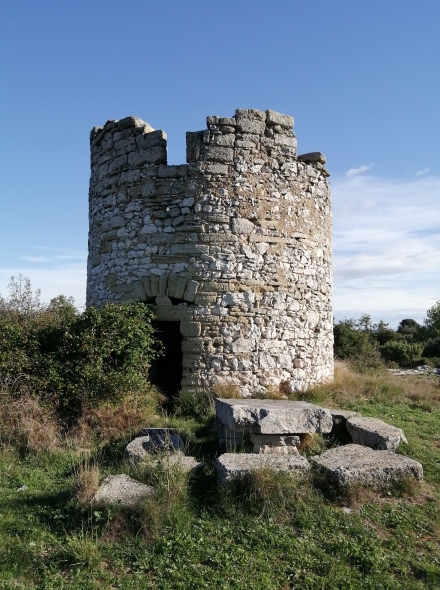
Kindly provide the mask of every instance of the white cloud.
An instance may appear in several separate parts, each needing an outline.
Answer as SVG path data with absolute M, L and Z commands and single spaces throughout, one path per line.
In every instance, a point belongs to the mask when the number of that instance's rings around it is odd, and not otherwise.
M 438 205 L 440 196 L 440 178 L 424 177 L 408 180 L 392 180 L 366 176 L 347 176 L 332 181 L 334 237 L 334 308 L 336 317 L 367 313 L 395 324 L 406 316 L 422 321 L 426 311 L 440 298 L 440 209 Z
M 430 170 L 429 168 L 425 168 L 416 172 L 416 176 L 421 176 L 426 174 L 430 172 Z
M 369 171 L 373 167 L 373 163 L 369 165 L 362 165 L 357 168 L 352 168 L 348 170 L 345 174 L 346 178 L 350 178 L 361 175 Z

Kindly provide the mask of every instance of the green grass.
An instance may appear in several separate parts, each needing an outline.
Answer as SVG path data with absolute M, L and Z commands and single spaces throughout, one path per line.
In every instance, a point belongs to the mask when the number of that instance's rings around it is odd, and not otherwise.
M 197 413 L 191 414 L 188 400 L 173 424 L 186 434 L 190 450 L 206 461 L 206 472 L 187 479 L 177 474 L 138 472 L 139 478 L 148 481 L 153 477 L 159 492 L 156 498 L 131 515 L 115 509 L 93 511 L 80 506 L 73 497 L 75 478 L 84 455 L 66 447 L 54 452 L 35 452 L 22 455 L 11 448 L 0 451 L 0 589 L 124 589 L 128 590 L 227 589 L 263 588 L 268 590 L 307 589 L 399 589 L 438 588 L 440 584 L 440 412 L 432 386 L 424 397 L 421 383 L 415 400 L 410 390 L 387 376 L 380 383 L 370 377 L 350 376 L 309 394 L 319 396 L 321 404 L 351 408 L 370 416 L 376 416 L 404 429 L 409 442 L 398 450 L 424 464 L 425 482 L 412 496 L 362 494 L 350 503 L 346 498 L 331 497 L 309 480 L 301 483 L 264 474 L 241 488 L 218 490 L 213 474 L 213 460 L 216 450 L 210 413 L 198 400 Z M 90 460 L 99 463 L 102 475 L 130 470 L 123 460 L 124 436 L 93 451 Z M 353 512 L 347 513 L 341 508 L 349 504 Z M 27 491 L 16 491 L 25 484 Z

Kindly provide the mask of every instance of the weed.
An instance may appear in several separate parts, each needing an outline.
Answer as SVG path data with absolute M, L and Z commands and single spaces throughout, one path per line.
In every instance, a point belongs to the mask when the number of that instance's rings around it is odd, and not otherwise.
M 100 476 L 100 469 L 96 460 L 92 461 L 88 452 L 82 461 L 76 467 L 74 475 L 74 497 L 81 508 L 88 508 L 93 497 L 99 486 Z
M 175 415 L 178 416 L 193 418 L 200 422 L 208 419 L 215 414 L 214 393 L 211 389 L 200 388 L 202 389 L 188 390 L 182 390 L 174 400 L 173 409 Z
M 48 406 L 44 405 L 28 391 L 17 397 L 3 389 L 0 393 L 0 442 L 16 448 L 22 453 L 56 450 L 60 442 L 60 429 L 55 414 Z
M 76 534 L 70 534 L 66 535 L 65 542 L 63 549 L 69 563 L 75 566 L 85 567 L 92 571 L 101 568 L 102 557 L 97 530 L 94 528 L 88 528 L 83 524 L 80 532 Z

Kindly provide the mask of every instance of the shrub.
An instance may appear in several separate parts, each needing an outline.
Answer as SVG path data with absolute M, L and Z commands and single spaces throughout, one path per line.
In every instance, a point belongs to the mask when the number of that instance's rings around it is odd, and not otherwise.
M 404 366 L 412 365 L 420 358 L 423 348 L 423 344 L 406 340 L 401 340 L 397 341 L 390 341 L 379 348 L 379 352 L 384 360 L 390 362 L 397 362 L 399 365 Z

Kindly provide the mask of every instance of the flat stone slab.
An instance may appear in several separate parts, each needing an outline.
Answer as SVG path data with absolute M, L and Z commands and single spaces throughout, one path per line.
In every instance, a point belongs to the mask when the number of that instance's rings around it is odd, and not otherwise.
M 154 488 L 138 481 L 124 474 L 119 474 L 106 477 L 92 499 L 92 504 L 96 506 L 109 505 L 116 505 L 127 508 L 132 508 L 146 498 L 154 493 Z
M 285 471 L 297 476 L 304 476 L 310 468 L 310 465 L 304 457 L 297 455 L 259 454 L 233 453 L 226 453 L 217 458 L 215 462 L 215 467 L 219 484 L 223 485 L 233 480 L 247 475 L 256 470 L 266 468 L 270 468 L 276 471 Z
M 331 414 L 329 410 L 306 402 L 285 400 L 235 399 L 217 399 L 215 401 L 217 417 L 224 426 L 232 431 L 252 432 L 260 434 L 285 434 L 326 433 L 331 432 L 333 423 Z
M 360 484 L 380 489 L 392 484 L 398 484 L 403 478 L 413 477 L 417 480 L 423 480 L 423 468 L 421 464 L 409 458 L 390 451 L 377 451 L 365 446 L 354 444 L 350 444 L 330 449 L 322 454 L 311 457 L 310 461 L 322 469 L 331 480 L 339 486 L 343 487 Z
M 300 454 L 297 447 L 300 445 L 300 437 L 295 435 L 271 435 L 250 433 L 250 439 L 253 444 L 253 453 L 264 454 L 268 453 L 275 454 L 291 454 L 296 455 Z
M 351 437 L 353 443 L 363 445 L 378 450 L 388 450 L 395 451 L 401 441 L 407 444 L 407 440 L 402 429 L 395 427 L 375 418 L 356 416 L 348 419 L 346 423 L 346 428 Z

